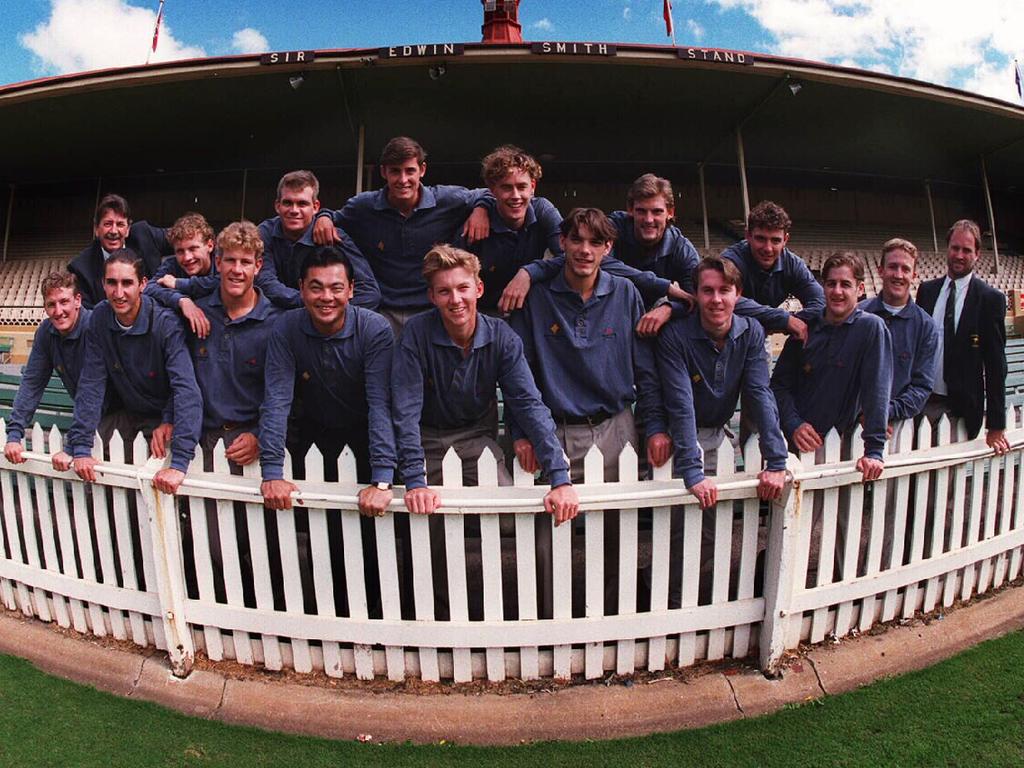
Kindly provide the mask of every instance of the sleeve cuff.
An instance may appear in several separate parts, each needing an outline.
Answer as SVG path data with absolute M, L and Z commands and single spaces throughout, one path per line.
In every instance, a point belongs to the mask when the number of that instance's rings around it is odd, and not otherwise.
M 567 469 L 559 469 L 551 473 L 550 480 L 550 487 L 553 489 L 565 485 L 572 485 L 569 472 Z
M 394 470 L 390 467 L 371 467 L 371 477 L 370 481 L 374 484 L 379 483 L 383 483 L 392 484 L 394 479 Z
M 276 464 L 262 464 L 262 480 L 266 481 L 283 480 L 283 465 Z

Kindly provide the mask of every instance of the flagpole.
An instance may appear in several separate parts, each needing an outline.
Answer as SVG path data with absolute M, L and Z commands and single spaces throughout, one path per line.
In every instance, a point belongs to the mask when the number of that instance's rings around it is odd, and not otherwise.
M 160 0 L 158 8 L 158 13 L 156 19 L 152 41 L 149 52 L 147 54 L 146 65 L 149 65 L 152 54 L 156 51 L 160 27 L 165 0 Z

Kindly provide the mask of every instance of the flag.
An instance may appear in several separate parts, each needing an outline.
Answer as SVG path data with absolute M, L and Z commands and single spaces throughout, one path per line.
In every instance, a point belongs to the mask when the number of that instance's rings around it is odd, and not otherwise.
M 155 25 L 152 42 L 152 52 L 156 52 L 158 41 L 160 25 L 161 25 L 164 0 L 161 0 L 160 3 Z
M 1024 90 L 1022 90 L 1022 76 L 1020 66 L 1015 58 L 1014 66 L 1015 64 L 1015 83 L 1019 99 L 1024 100 Z
M 672 15 L 672 7 L 671 0 L 664 0 L 663 7 L 663 16 L 666 26 L 666 33 L 668 37 L 673 37 L 674 33 Z

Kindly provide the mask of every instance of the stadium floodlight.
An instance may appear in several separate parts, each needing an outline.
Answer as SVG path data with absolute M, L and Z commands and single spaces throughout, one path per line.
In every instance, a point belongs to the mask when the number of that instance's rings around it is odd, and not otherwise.
M 300 74 L 289 76 L 289 84 L 292 89 L 297 91 L 303 86 L 304 82 L 304 75 L 300 73 Z
M 788 84 L 789 89 L 794 97 L 802 90 L 802 83 L 797 81 L 793 81 Z
M 430 79 L 435 81 L 439 80 L 445 76 L 447 71 L 445 63 L 442 63 L 429 67 L 428 72 Z

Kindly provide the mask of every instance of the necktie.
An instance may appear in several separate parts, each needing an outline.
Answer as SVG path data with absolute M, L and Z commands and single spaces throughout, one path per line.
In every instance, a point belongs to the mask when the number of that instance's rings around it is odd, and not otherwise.
M 955 282 L 950 280 L 947 295 L 944 316 L 944 342 L 943 353 L 944 377 L 947 382 L 951 379 L 950 375 L 955 365 L 955 360 L 953 349 L 956 329 L 955 322 L 956 288 Z

